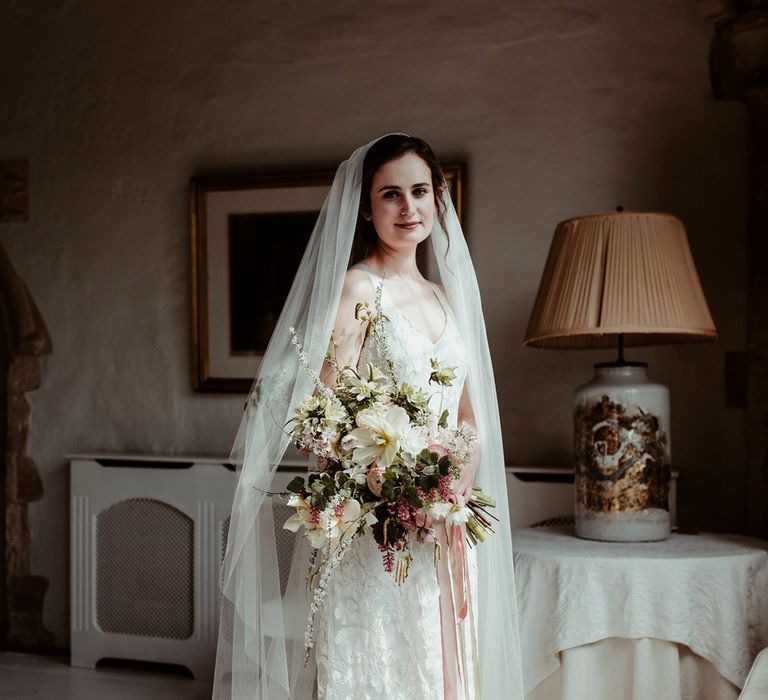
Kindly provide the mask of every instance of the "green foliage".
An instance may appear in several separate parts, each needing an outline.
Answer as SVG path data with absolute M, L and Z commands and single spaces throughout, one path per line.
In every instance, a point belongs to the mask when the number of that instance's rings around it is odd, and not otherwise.
M 399 489 L 395 481 L 390 479 L 384 481 L 382 485 L 382 497 L 387 501 L 393 502 L 397 500 Z
M 422 390 L 407 383 L 402 383 L 392 397 L 393 403 L 403 408 L 413 422 L 419 423 L 428 411 L 428 397 Z
M 378 519 L 371 529 L 375 540 L 380 545 L 386 545 L 393 546 L 397 541 L 405 539 L 407 534 L 406 528 L 394 518 L 390 518 L 386 504 L 382 504 L 376 508 L 374 512 Z
M 436 465 L 438 460 L 438 454 L 425 448 L 417 455 L 417 462 L 423 466 L 429 466 Z
M 436 474 L 430 474 L 421 476 L 420 483 L 421 487 L 424 491 L 428 493 L 433 489 L 437 489 L 439 486 L 439 476 Z
M 403 488 L 402 492 L 409 506 L 413 508 L 421 508 L 424 504 L 419 496 L 417 488 L 414 486 L 407 486 Z
M 286 488 L 290 492 L 296 494 L 305 494 L 305 478 L 297 476 L 290 481 Z

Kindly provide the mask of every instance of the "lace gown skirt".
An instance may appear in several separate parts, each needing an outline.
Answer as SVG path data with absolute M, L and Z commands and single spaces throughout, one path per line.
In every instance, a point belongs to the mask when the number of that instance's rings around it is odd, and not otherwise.
M 318 698 L 325 700 L 443 700 L 443 682 L 439 593 L 433 561 L 434 549 L 432 542 L 416 543 L 410 548 L 414 559 L 408 577 L 401 585 L 396 585 L 393 574 L 385 572 L 378 547 L 371 534 L 365 534 L 352 544 L 331 580 L 325 604 L 319 615 L 321 622 L 317 631 L 316 654 L 318 673 Z

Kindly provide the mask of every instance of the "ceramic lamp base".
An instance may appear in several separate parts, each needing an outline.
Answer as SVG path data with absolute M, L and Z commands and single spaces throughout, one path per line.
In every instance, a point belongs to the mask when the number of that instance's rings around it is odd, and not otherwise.
M 670 534 L 670 515 L 668 511 L 662 509 L 652 508 L 630 513 L 596 513 L 577 504 L 576 517 L 576 535 L 581 538 L 600 541 L 627 542 L 658 541 L 667 539 Z
M 595 378 L 575 391 L 576 464 L 575 469 L 576 501 L 576 535 L 582 538 L 605 541 L 632 542 L 665 540 L 670 533 L 669 492 L 671 473 L 669 462 L 669 393 L 665 386 L 648 381 L 646 364 L 641 363 L 604 363 L 595 366 Z

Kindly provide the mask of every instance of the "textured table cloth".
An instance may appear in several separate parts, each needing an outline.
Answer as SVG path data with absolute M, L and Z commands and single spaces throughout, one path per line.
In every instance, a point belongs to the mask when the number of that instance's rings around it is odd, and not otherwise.
M 526 700 L 738 700 L 740 692 L 738 687 L 725 679 L 710 662 L 696 654 L 684 645 L 652 638 L 629 639 L 623 638 L 610 638 L 562 651 L 559 655 L 560 667 L 525 695 Z
M 733 535 L 673 535 L 668 541 L 652 543 L 612 543 L 594 542 L 575 538 L 572 527 L 512 530 L 526 689 L 529 693 L 560 666 L 560 652 L 610 638 L 640 639 L 651 638 L 684 645 L 711 664 L 727 680 L 741 688 L 757 653 L 768 644 L 768 542 Z

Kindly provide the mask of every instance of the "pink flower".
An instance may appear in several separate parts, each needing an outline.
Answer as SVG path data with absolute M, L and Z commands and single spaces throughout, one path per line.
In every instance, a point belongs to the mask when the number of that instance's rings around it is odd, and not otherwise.
M 451 489 L 452 481 L 451 476 L 441 476 L 439 480 L 439 491 L 441 499 L 446 502 L 451 502 L 451 503 L 455 501 L 455 496 Z
M 377 464 L 369 469 L 367 477 L 367 485 L 370 491 L 377 497 L 381 497 L 383 482 L 384 482 L 383 471 Z
M 397 507 L 397 516 L 399 520 L 403 523 L 407 523 L 410 518 L 410 510 L 406 502 L 402 499 L 399 499 Z
M 392 549 L 389 545 L 380 544 L 379 548 L 382 553 L 382 557 L 383 563 L 384 568 L 387 573 L 394 573 L 394 554 Z
M 439 459 L 445 456 L 449 456 L 449 452 L 442 446 L 438 444 L 430 444 L 426 449 L 430 452 L 436 453 Z

